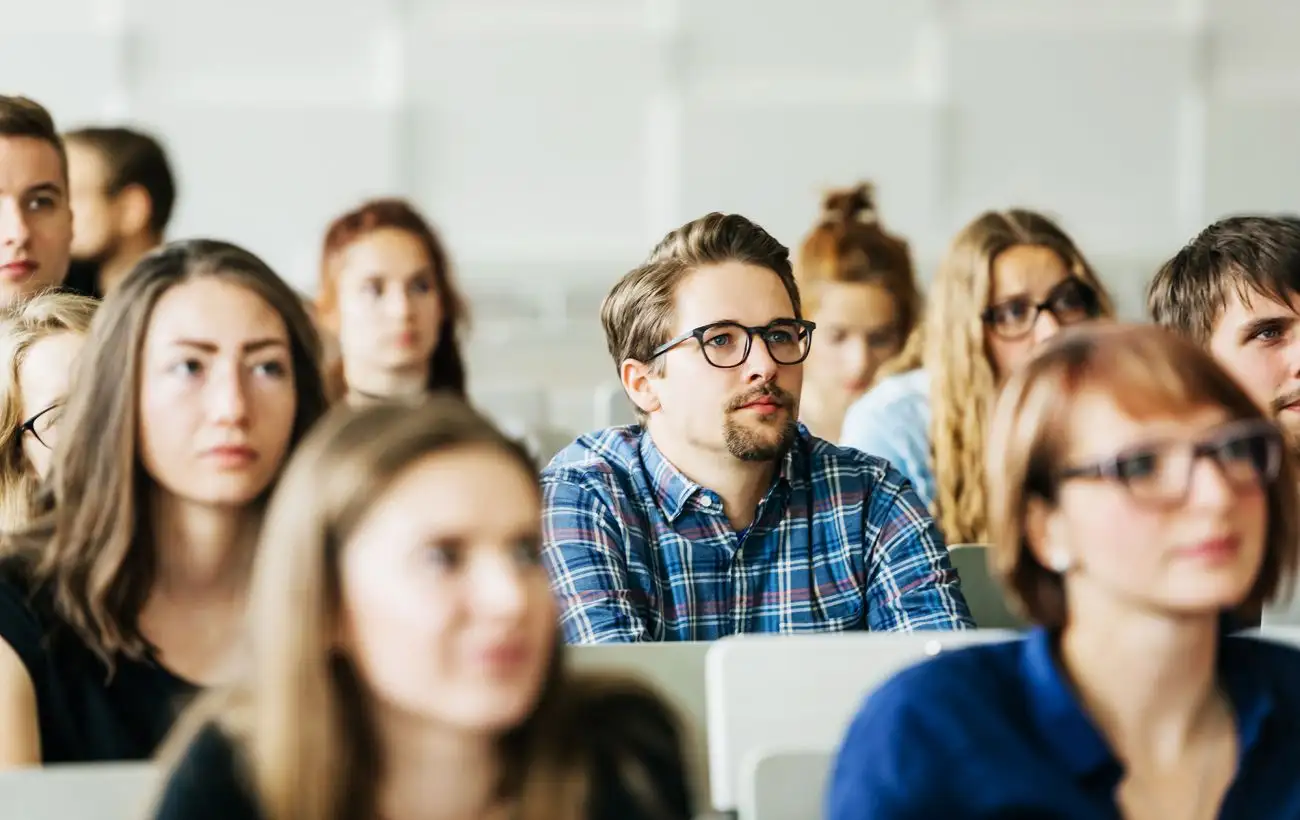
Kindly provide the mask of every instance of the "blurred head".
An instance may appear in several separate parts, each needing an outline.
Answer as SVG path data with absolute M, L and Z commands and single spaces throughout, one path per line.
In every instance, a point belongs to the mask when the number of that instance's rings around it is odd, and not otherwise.
M 845 404 L 869 388 L 881 364 L 898 354 L 920 316 L 922 302 L 907 241 L 885 232 L 877 216 L 871 186 L 864 184 L 852 189 L 832 192 L 825 198 L 821 221 L 804 242 L 795 272 L 808 317 L 817 324 L 817 345 L 806 360 L 806 388 L 835 398 L 835 404 Z
M 983 213 L 956 235 L 938 269 L 925 322 L 923 361 L 931 376 L 932 435 L 938 521 L 949 543 L 985 542 L 988 538 L 986 497 L 983 476 L 984 440 L 989 410 L 999 383 L 1063 327 L 1113 315 L 1112 302 L 1094 272 L 1070 238 L 1047 217 L 1025 209 Z
M 1294 443 L 1300 439 L 1300 220 L 1287 217 L 1243 216 L 1220 220 L 1204 230 L 1160 269 L 1148 290 L 1148 307 L 1154 321 L 1204 346 L 1245 389 L 1249 395 L 1276 419 Z
M 345 373 L 426 373 L 429 390 L 445 389 L 464 395 L 465 375 L 458 339 L 468 320 L 467 308 L 454 283 L 446 251 L 428 223 L 405 201 L 388 199 L 371 201 L 335 220 L 328 228 L 323 246 L 318 308 L 321 323 L 336 336 Z
M 652 252 L 648 261 L 622 278 L 603 301 L 601 316 L 610 352 L 618 366 L 622 383 L 658 444 L 722 453 L 744 461 L 771 461 L 781 457 L 795 437 L 803 364 L 811 343 L 812 325 L 803 320 L 787 249 L 757 225 L 741 216 L 713 213 L 669 233 Z
M 108 659 L 118 652 L 139 653 L 145 647 L 134 623 L 151 585 L 154 562 L 148 510 L 157 503 L 204 507 L 245 515 L 258 515 L 288 453 L 326 407 L 315 331 L 294 291 L 256 256 L 226 242 L 195 240 L 169 244 L 145 256 L 100 309 L 79 360 L 72 390 L 61 418 L 50 476 L 53 536 L 42 550 L 37 577 L 52 584 L 64 616 L 92 648 Z
M 1172 617 L 1213 614 L 1266 603 L 1296 571 L 1298 539 L 1293 462 L 1278 430 L 1219 365 L 1192 342 L 1156 327 L 1098 326 L 1061 335 L 1012 376 L 998 401 L 991 431 L 988 463 L 995 569 L 1032 619 L 1054 627 L 1109 611 L 1166 614 Z
M 0 323 L 0 362 L 6 363 L 0 373 L 0 530 L 12 531 L 32 522 L 37 484 L 47 475 L 59 432 L 59 423 L 78 355 L 98 303 L 93 299 L 52 291 L 14 305 Z
M 540 497 L 535 468 L 527 454 L 456 397 L 440 395 L 421 405 L 378 404 L 359 408 L 338 407 L 311 436 L 279 485 L 267 518 L 258 555 L 250 617 L 261 626 L 253 636 L 255 744 L 263 757 L 306 769 L 342 766 L 346 771 L 378 765 L 362 760 L 373 747 L 376 728 L 399 722 L 431 730 L 501 740 L 527 722 L 548 689 L 559 682 L 556 611 L 540 558 Z M 270 800 L 298 801 L 297 787 Z
M 161 243 L 171 217 L 176 197 L 175 179 L 163 147 L 150 135 L 124 127 L 94 127 L 71 131 L 64 136 L 68 155 L 70 200 L 74 216 L 72 250 L 73 259 L 102 264 L 118 256 L 124 244 L 136 247 Z
M 69 205 L 67 168 L 63 143 L 48 112 L 38 104 L 26 98 L 0 95 L 0 308 L 49 288 L 61 285 L 67 275 L 72 231 L 72 217 Z

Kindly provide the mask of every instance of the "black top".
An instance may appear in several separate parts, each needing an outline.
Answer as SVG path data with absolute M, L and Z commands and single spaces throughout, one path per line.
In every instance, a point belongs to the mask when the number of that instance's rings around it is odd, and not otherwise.
M 0 571 L 0 638 L 10 645 L 22 661 L 34 685 L 38 709 L 43 762 L 48 763 L 141 760 L 150 758 L 171 726 L 180 709 L 198 690 L 153 661 L 118 658 L 111 679 L 107 668 L 54 613 L 49 594 L 32 594 L 17 572 Z
M 689 820 L 692 816 L 690 791 L 684 769 L 678 733 L 661 709 L 654 704 L 617 723 L 609 721 L 611 709 L 598 707 L 587 712 L 591 720 L 574 724 L 590 746 L 588 758 L 592 763 L 592 798 L 586 820 Z M 265 820 L 251 787 L 251 776 L 243 754 L 225 732 L 211 725 L 201 731 L 168 779 L 153 820 Z M 634 768 L 635 787 L 624 779 L 628 768 Z M 650 794 L 653 807 L 637 794 Z
M 75 260 L 70 263 L 68 272 L 62 287 L 63 291 L 96 299 L 102 299 L 104 294 L 100 292 L 99 281 L 100 265 L 94 262 L 80 261 Z

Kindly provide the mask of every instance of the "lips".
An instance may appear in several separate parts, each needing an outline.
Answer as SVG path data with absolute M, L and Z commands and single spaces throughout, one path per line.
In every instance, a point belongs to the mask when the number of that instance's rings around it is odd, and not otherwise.
M 28 278 L 35 273 L 39 266 L 36 263 L 29 260 L 24 260 L 6 263 L 0 266 L 0 278 L 12 281 L 22 280 Z
M 256 461 L 258 456 L 256 451 L 250 447 L 239 445 L 223 445 L 212 448 L 205 453 L 206 457 L 225 467 L 236 467 L 245 465 Z

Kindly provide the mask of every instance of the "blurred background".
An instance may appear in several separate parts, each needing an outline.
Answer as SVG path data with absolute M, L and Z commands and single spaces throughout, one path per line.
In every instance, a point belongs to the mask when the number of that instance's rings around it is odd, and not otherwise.
M 611 283 L 640 260 L 662 233 L 710 210 L 739 211 L 794 247 L 814 224 L 824 189 L 873 179 L 883 224 L 909 238 L 927 281 L 949 237 L 980 210 L 1022 204 L 1056 215 L 1102 274 L 1127 316 L 1141 316 L 1144 285 L 1157 265 L 1212 219 L 1234 211 L 1295 209 L 1300 189 L 1300 2 L 1293 0 L 215 0 L 0 0 L 0 88 L 44 102 L 64 130 L 88 124 L 133 123 L 163 140 L 179 178 L 180 196 L 170 238 L 203 234 L 231 239 L 259 253 L 306 294 L 314 290 L 319 243 L 328 220 L 370 195 L 407 195 L 431 217 L 449 247 L 475 319 L 468 351 L 472 394 L 531 423 L 581 429 L 600 422 L 615 372 L 604 347 L 596 307 Z

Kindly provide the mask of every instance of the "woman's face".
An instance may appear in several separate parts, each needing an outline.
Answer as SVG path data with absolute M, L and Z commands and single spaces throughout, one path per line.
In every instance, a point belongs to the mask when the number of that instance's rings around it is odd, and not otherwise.
M 1270 445 L 1256 427 L 1232 422 L 1222 407 L 1203 407 L 1138 419 L 1123 412 L 1109 396 L 1093 391 L 1079 396 L 1072 410 L 1068 451 L 1062 468 L 1086 467 L 1119 457 L 1118 469 L 1128 480 L 1082 476 L 1063 480 L 1056 508 L 1046 516 L 1037 558 L 1049 567 L 1055 550 L 1071 567 L 1064 575 L 1072 616 L 1099 605 L 1174 614 L 1216 613 L 1239 605 L 1250 592 L 1262 564 L 1268 527 L 1266 467 Z M 1202 455 L 1193 460 L 1193 447 Z
M 40 478 L 47 476 L 58 435 L 58 424 L 63 404 L 67 397 L 76 359 L 84 343 L 84 335 L 73 331 L 63 331 L 44 337 L 30 346 L 19 367 L 18 374 L 20 393 L 22 397 L 22 419 L 31 426 L 22 439 L 22 451 L 31 470 Z
M 406 372 L 426 370 L 436 348 L 445 310 L 438 295 L 436 277 L 442 273 L 434 270 L 424 247 L 414 235 L 401 229 L 383 228 L 362 235 L 341 251 L 337 271 L 337 327 L 340 352 L 349 372 L 355 373 L 367 370 Z
M 180 284 L 162 294 L 151 315 L 142 348 L 139 405 L 140 458 L 147 472 L 163 490 L 195 504 L 242 507 L 260 497 L 273 482 L 289 449 L 298 404 L 289 335 L 282 317 L 264 299 L 241 285 L 216 277 L 202 277 Z
M 556 648 L 557 614 L 544 569 L 540 566 L 540 499 L 535 477 L 494 446 L 474 445 L 425 456 L 406 470 L 371 508 L 343 546 L 341 561 L 343 643 L 376 699 L 391 712 L 471 732 L 497 734 L 520 724 L 536 706 Z
M 846 404 L 864 392 L 871 384 L 880 365 L 897 354 L 904 343 L 897 300 L 885 286 L 873 283 L 824 283 L 817 286 L 817 309 L 811 317 L 817 327 L 805 366 L 805 393 L 812 389 L 834 400 L 834 405 Z
M 1093 319 L 1097 311 L 1089 286 L 1073 277 L 1064 260 L 1052 248 L 1036 245 L 1015 245 L 1001 252 L 993 259 L 990 295 L 984 321 L 986 347 L 996 375 L 1001 381 L 1021 363 L 1032 355 L 1035 348 L 1055 335 L 1062 327 Z M 1052 309 L 1040 309 L 1046 302 Z

